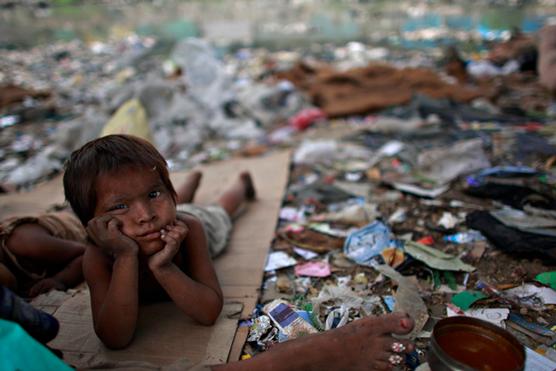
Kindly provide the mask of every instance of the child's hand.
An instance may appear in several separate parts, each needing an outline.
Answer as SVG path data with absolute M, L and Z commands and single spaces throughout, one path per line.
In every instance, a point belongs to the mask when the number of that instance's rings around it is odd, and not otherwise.
M 67 288 L 63 283 L 55 279 L 51 278 L 47 278 L 39 281 L 32 286 L 29 290 L 29 297 L 35 297 L 40 294 L 48 292 L 52 290 L 59 290 L 63 291 Z
M 153 271 L 170 266 L 174 257 L 179 250 L 182 242 L 186 236 L 189 229 L 185 223 L 178 219 L 175 221 L 173 225 L 169 225 L 164 228 L 161 238 L 166 243 L 162 250 L 151 256 L 148 262 L 149 268 Z
M 137 243 L 127 236 L 122 233 L 120 229 L 123 222 L 109 215 L 104 215 L 93 219 L 89 222 L 86 229 L 89 236 L 97 246 L 99 246 L 105 252 L 116 257 L 123 255 L 137 255 L 139 247 Z

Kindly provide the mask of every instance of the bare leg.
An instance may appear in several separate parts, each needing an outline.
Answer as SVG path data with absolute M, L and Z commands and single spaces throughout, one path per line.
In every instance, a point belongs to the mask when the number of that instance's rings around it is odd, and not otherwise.
M 310 335 L 275 345 L 271 349 L 248 360 L 211 367 L 215 371 L 239 371 L 256 370 L 260 371 L 319 370 L 387 370 L 393 368 L 388 359 L 396 354 L 392 346 L 393 343 L 403 344 L 403 349 L 398 349 L 402 357 L 404 352 L 411 352 L 414 348 L 413 344 L 406 340 L 395 339 L 392 334 L 400 335 L 409 333 L 413 327 L 413 320 L 402 314 L 397 313 L 376 317 L 366 317 L 339 328 L 318 334 Z
M 178 204 L 187 203 L 191 203 L 193 200 L 196 192 L 198 188 L 203 174 L 199 171 L 192 171 L 187 177 L 183 184 L 176 190 L 177 194 L 177 200 L 176 200 Z
M 256 192 L 250 173 L 246 171 L 240 173 L 238 178 L 219 198 L 218 202 L 226 211 L 230 217 L 233 217 L 240 207 L 245 201 L 256 199 Z

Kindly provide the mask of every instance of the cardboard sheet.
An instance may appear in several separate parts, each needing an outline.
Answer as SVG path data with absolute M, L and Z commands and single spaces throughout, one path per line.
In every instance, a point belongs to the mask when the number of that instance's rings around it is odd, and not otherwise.
M 214 262 L 225 297 L 225 307 L 216 324 L 210 327 L 198 325 L 180 313 L 172 303 L 159 303 L 142 307 L 136 337 L 131 346 L 122 351 L 110 351 L 100 343 L 93 331 L 88 293 L 85 286 L 62 297 L 57 293 L 42 295 L 33 304 L 57 316 L 61 324 L 60 334 L 49 345 L 63 351 L 67 362 L 78 367 L 104 366 L 127 366 L 131 369 L 156 369 L 160 366 L 169 365 L 182 369 L 187 364 L 201 362 L 215 364 L 238 359 L 247 335 L 247 331 L 238 331 L 236 336 L 238 318 L 248 315 L 256 305 L 266 257 L 274 232 L 289 170 L 290 152 L 286 151 L 251 159 L 235 159 L 202 167 L 203 177 L 194 202 L 203 204 L 216 201 L 219 194 L 236 179 L 239 171 L 248 170 L 252 173 L 257 191 L 257 201 L 247 205 L 247 209 L 234 223 L 234 230 L 227 248 Z M 54 203 L 61 203 L 64 199 L 60 176 L 38 187 L 32 192 L 0 196 L 0 217 L 43 212 Z M 187 173 L 172 174 L 173 183 L 178 186 Z

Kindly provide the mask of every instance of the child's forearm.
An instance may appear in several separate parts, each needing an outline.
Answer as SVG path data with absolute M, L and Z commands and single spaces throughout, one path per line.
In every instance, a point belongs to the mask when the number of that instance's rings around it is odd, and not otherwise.
M 172 264 L 164 269 L 154 271 L 154 276 L 170 297 L 183 312 L 198 322 L 205 325 L 213 325 L 222 310 L 223 300 L 222 295 L 219 291 L 195 281 L 189 277 L 175 265 Z
M 67 288 L 71 288 L 77 285 L 83 281 L 83 270 L 82 266 L 83 256 L 81 255 L 71 261 L 67 266 L 55 275 L 52 278 L 63 284 Z
M 118 349 L 127 346 L 132 339 L 136 326 L 138 314 L 138 256 L 126 255 L 116 258 L 113 266 L 112 275 L 108 290 L 98 314 L 98 318 L 95 319 L 95 331 L 99 337 L 108 348 Z
M 83 255 L 86 249 L 86 245 L 84 243 L 76 241 L 64 240 L 64 242 L 59 245 L 60 249 L 56 252 L 61 260 L 66 259 L 70 260 L 82 255 Z

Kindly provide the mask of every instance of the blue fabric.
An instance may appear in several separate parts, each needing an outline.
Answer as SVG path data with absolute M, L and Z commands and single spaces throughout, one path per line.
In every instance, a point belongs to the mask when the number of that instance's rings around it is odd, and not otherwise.
M 14 370 L 29 371 L 68 371 L 73 369 L 66 364 L 41 344 L 34 339 L 16 323 L 0 319 L 0 370 L 10 371 Z
M 16 322 L 35 339 L 42 343 L 46 343 L 53 339 L 57 334 L 59 329 L 58 321 L 51 315 L 35 308 L 4 286 L 0 285 L 0 319 Z

